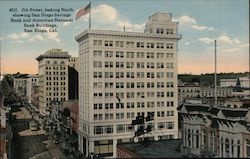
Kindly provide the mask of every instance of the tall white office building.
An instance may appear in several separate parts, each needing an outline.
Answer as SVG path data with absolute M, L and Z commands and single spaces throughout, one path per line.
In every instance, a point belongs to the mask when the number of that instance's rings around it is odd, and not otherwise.
M 68 100 L 68 63 L 70 56 L 67 51 L 63 51 L 62 49 L 49 49 L 45 54 L 41 55 L 35 59 L 39 62 L 39 74 L 38 72 L 39 78 L 38 77 L 39 83 L 39 109 L 42 114 L 47 114 L 51 111 L 50 106 L 51 106 L 53 102 L 57 102 L 66 101 Z
M 101 30 L 87 30 L 76 36 L 76 40 L 79 44 L 79 61 L 80 65 L 79 78 L 79 150 L 87 156 L 91 154 L 99 154 L 105 157 L 116 157 L 116 144 L 133 141 L 137 142 L 143 140 L 142 136 L 133 138 L 136 127 L 131 125 L 132 120 L 137 116 L 142 115 L 146 117 L 149 112 L 154 113 L 154 120 L 150 123 L 153 127 L 153 131 L 143 136 L 156 140 L 178 137 L 178 130 L 177 99 L 178 95 L 177 88 L 177 61 L 178 41 L 182 36 L 178 34 L 177 23 L 172 21 L 172 17 L 170 13 L 156 13 L 148 18 L 145 28 L 144 33 L 136 32 Z

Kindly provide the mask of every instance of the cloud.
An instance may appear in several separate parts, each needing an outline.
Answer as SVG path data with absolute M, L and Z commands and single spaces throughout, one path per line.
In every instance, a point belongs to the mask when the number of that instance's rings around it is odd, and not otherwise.
M 201 42 L 207 44 L 213 43 L 215 39 L 213 39 L 206 37 L 202 37 L 204 38 L 200 38 L 196 41 Z
M 125 25 L 126 31 L 143 31 L 145 26 L 145 23 L 138 24 L 130 22 L 130 21 L 118 13 L 118 11 L 113 7 L 109 5 L 105 4 L 102 4 L 92 8 L 91 17 L 92 23 L 95 28 L 94 29 L 120 30 L 124 30 L 123 29 Z M 84 16 L 82 17 L 81 17 L 80 21 L 88 21 L 88 16 Z M 81 26 L 75 26 L 78 28 L 80 27 L 81 29 Z
M 218 42 L 227 43 L 228 44 L 232 44 L 233 42 L 233 40 L 229 37 L 225 35 L 223 35 L 217 38 L 218 40 Z
M 239 40 L 236 38 L 234 38 L 233 41 L 237 44 L 241 43 L 240 40 Z
M 213 31 L 214 29 L 215 28 L 211 27 L 203 25 L 199 25 L 196 23 L 198 23 L 196 19 L 192 17 L 185 15 L 183 16 L 182 16 L 176 19 L 174 19 L 174 21 L 178 21 L 179 22 L 181 27 L 185 27 L 183 26 L 188 27 L 186 26 L 193 28 L 191 29 L 202 31 L 204 30 Z
M 238 48 L 230 48 L 232 49 L 227 49 L 223 51 L 225 52 L 235 52 L 241 50 Z
M 196 20 L 193 18 L 189 16 L 184 15 L 186 16 L 182 16 L 178 18 L 177 17 L 177 21 L 181 24 L 179 25 L 188 24 L 196 24 Z
M 192 25 L 192 28 L 196 30 L 207 30 L 211 31 L 215 29 L 212 27 L 202 26 L 196 25 Z
M 29 34 L 25 32 L 21 32 L 20 35 L 20 37 L 25 38 L 29 38 L 31 36 Z
M 29 42 L 33 42 L 38 40 L 39 41 L 43 41 L 46 39 L 42 38 L 44 37 L 38 34 L 37 34 L 33 36 L 30 36 L 32 37 L 27 40 Z
M 63 22 L 63 26 L 69 26 L 71 23 L 72 22 Z
M 241 43 L 240 40 L 239 40 L 236 38 L 232 38 L 226 35 L 221 35 L 221 36 L 213 38 L 208 37 L 204 37 L 197 39 L 197 41 L 205 44 L 210 44 L 214 42 L 214 40 L 216 40 L 220 43 L 229 44 L 239 44 Z
M 41 29 L 46 29 L 47 31 L 47 33 L 43 33 L 31 34 L 24 32 L 18 33 L 14 33 L 7 35 L 7 38 L 12 39 L 10 40 L 14 40 L 12 41 L 16 43 L 21 43 L 27 41 L 27 42 L 44 41 L 49 40 L 53 40 L 57 42 L 61 41 L 60 40 L 58 36 L 58 33 L 56 32 L 49 32 L 49 29 L 51 28 L 45 27 Z
M 92 10 L 92 15 L 93 19 L 101 23 L 106 24 L 112 23 L 116 21 L 118 17 L 118 14 L 115 8 L 113 8 L 113 7 L 106 4 L 102 4 L 96 7 Z
M 249 43 L 245 43 L 240 45 L 238 46 L 240 47 L 249 47 Z
M 4 40 L 4 38 L 2 37 L 0 37 L 0 41 Z
M 7 38 L 14 40 L 20 39 L 21 38 L 18 34 L 14 33 L 7 35 Z

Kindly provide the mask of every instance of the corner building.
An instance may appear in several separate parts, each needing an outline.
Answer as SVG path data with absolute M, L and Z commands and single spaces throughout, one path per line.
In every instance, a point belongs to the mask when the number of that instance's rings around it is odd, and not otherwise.
M 155 140 L 159 140 L 169 138 L 177 138 L 178 134 L 178 130 L 177 99 L 178 95 L 177 88 L 177 60 L 178 40 L 182 39 L 177 29 L 177 22 L 173 22 L 171 14 L 167 13 L 156 13 L 149 17 L 144 33 L 136 32 L 101 30 L 87 30 L 76 36 L 76 40 L 79 44 L 79 61 L 80 65 L 79 80 L 79 150 L 87 156 L 91 154 L 98 154 L 104 157 L 116 157 L 116 147 L 117 143 L 132 142 L 142 141 L 142 138 L 133 138 L 136 129 L 130 124 L 138 115 L 143 115 L 146 117 L 148 112 L 154 112 L 153 131 L 144 136 Z

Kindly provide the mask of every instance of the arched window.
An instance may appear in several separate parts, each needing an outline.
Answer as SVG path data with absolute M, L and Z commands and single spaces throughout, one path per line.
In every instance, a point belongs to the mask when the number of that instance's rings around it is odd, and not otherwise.
M 57 64 L 57 61 L 54 61 L 53 64 Z
M 46 64 L 50 64 L 50 61 L 47 61 Z
M 62 60 L 60 64 L 63 65 L 66 63 L 63 61 Z

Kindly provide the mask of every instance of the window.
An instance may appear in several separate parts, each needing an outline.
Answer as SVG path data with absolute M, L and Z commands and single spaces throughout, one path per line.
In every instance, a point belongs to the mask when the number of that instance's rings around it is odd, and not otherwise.
M 147 48 L 154 48 L 154 43 L 147 43 Z
M 99 141 L 94 141 L 94 153 L 97 154 L 101 154 L 103 158 L 104 157 L 113 156 L 113 140 L 101 140 Z
M 124 42 L 122 41 L 116 41 L 116 47 L 124 47 Z
M 162 28 L 157 28 L 156 31 L 157 34 L 163 34 L 164 33 L 164 29 Z
M 173 49 L 173 44 L 169 43 L 167 43 L 166 46 L 167 49 Z
M 116 57 L 119 58 L 124 58 L 124 52 L 118 51 L 116 53 Z
M 93 45 L 96 46 L 102 46 L 102 40 L 93 40 Z
M 164 47 L 164 43 L 157 43 L 156 45 L 156 49 L 157 48 L 163 49 Z
M 113 51 L 105 51 L 105 57 L 113 57 Z
M 137 48 L 144 48 L 144 42 L 137 42 Z
M 134 42 L 131 42 L 127 41 L 126 43 L 126 47 L 129 48 L 134 48 Z
M 134 52 L 126 52 L 126 57 L 129 58 L 134 58 Z
M 113 41 L 105 41 L 104 44 L 105 46 L 109 46 L 112 47 L 113 45 Z
M 166 29 L 166 34 L 173 34 L 174 30 L 175 29 Z

